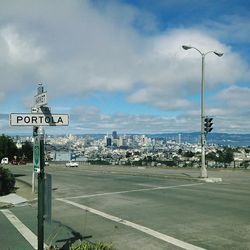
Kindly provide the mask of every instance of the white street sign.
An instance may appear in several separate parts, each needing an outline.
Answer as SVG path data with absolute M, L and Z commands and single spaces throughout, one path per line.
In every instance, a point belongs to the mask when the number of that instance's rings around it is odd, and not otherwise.
M 52 114 L 34 113 L 11 113 L 10 116 L 10 126 L 68 126 L 69 124 L 69 115 L 67 114 Z
M 42 106 L 47 105 L 48 101 L 47 94 L 47 92 L 44 92 L 35 96 L 35 106 L 38 107 Z

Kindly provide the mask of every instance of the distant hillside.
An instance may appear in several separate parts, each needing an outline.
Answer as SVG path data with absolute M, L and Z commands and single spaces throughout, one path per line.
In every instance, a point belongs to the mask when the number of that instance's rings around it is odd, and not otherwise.
M 240 146 L 250 146 L 250 134 L 238 134 L 218 133 L 213 133 L 213 132 L 208 134 L 207 139 L 208 143 L 211 144 L 225 145 Z M 179 138 L 179 134 L 181 134 L 181 141 L 183 142 L 194 143 L 198 143 L 200 135 L 200 132 L 193 132 L 191 133 L 167 133 L 151 134 L 147 134 L 147 137 L 154 138 L 160 138 L 168 140 L 174 140 L 178 142 Z M 90 136 L 96 139 L 99 139 L 104 137 L 106 135 L 102 134 L 94 134 Z
M 223 145 L 242 146 L 250 146 L 250 134 L 237 134 L 217 133 L 209 133 L 207 137 L 208 143 L 210 144 L 214 143 L 215 144 Z M 174 140 L 178 141 L 179 139 L 179 134 L 181 134 L 181 142 L 197 143 L 201 134 L 198 132 L 192 132 L 194 133 L 174 133 L 154 134 L 148 135 L 149 137 L 154 138 L 164 138 L 168 140 Z

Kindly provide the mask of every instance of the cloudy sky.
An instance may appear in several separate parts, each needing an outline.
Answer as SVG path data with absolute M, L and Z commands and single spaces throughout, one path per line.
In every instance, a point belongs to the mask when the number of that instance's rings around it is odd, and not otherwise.
M 70 127 L 45 128 L 48 133 L 107 133 L 116 130 L 120 133 L 144 133 L 185 132 L 200 131 L 201 56 L 195 49 L 183 50 L 181 46 L 185 44 L 198 48 L 201 52 L 216 51 L 225 53 L 221 58 L 210 52 L 205 59 L 205 114 L 214 117 L 214 132 L 250 133 L 250 3 L 246 0 L 203 0 L 88 0 L 45 0 L 41 1 L 25 0 L 12 1 L 0 0 L 0 133 L 27 133 L 30 129 L 9 127 L 8 116 L 11 112 L 29 113 L 33 104 L 38 84 L 42 82 L 48 94 L 48 104 L 54 113 L 70 114 Z

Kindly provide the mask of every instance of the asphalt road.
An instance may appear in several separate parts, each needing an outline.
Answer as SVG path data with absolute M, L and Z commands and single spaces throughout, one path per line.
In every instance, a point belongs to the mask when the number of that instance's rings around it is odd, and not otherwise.
M 185 249 L 233 249 L 242 250 L 250 249 L 250 171 L 218 170 L 209 171 L 210 176 L 223 178 L 223 183 L 202 183 L 196 180 L 200 172 L 196 169 L 149 169 L 81 166 L 77 168 L 66 168 L 58 165 L 45 168 L 46 172 L 52 174 L 53 184 L 53 217 L 54 225 L 62 225 L 71 232 L 71 236 L 65 231 L 63 237 L 71 238 L 74 231 L 74 237 L 85 237 L 92 241 L 102 241 L 111 242 L 119 250 L 135 250 L 142 249 L 146 250 Z M 36 231 L 36 205 L 34 201 L 31 206 L 9 209 L 34 232 Z M 31 176 L 32 166 L 11 166 L 14 173 L 18 174 L 20 179 L 31 182 Z M 0 216 L 0 223 L 6 219 Z M 59 237 L 55 237 L 52 241 L 57 241 Z

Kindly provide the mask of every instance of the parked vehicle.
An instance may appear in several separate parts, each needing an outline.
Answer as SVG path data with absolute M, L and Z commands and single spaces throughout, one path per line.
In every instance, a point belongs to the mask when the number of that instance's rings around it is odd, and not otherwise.
M 26 163 L 26 160 L 20 160 L 19 163 L 21 165 L 26 165 L 27 161 Z
M 26 165 L 27 162 L 25 162 L 27 161 L 22 159 L 18 161 L 19 160 L 15 159 L 11 161 L 11 164 L 14 165 Z
M 16 160 L 12 160 L 11 163 L 13 165 L 19 165 L 19 162 Z
M 73 161 L 70 161 L 66 163 L 66 167 L 77 167 L 80 165 L 78 163 Z
M 9 162 L 8 157 L 4 157 L 3 159 L 2 157 L 1 164 L 8 164 Z

